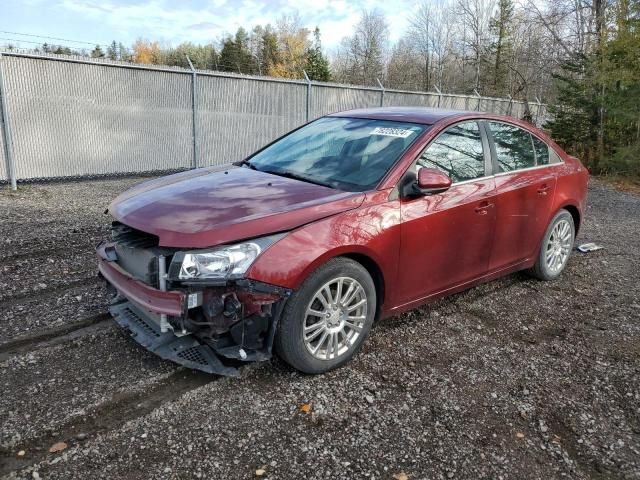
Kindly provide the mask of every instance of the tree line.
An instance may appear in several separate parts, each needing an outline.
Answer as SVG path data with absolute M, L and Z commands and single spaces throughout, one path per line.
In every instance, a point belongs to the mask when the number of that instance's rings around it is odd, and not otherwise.
M 188 56 L 196 69 L 222 71 L 235 73 L 301 79 L 305 71 L 311 80 L 322 81 L 331 81 L 329 63 L 322 49 L 320 31 L 317 26 L 313 31 L 301 26 L 299 15 L 283 16 L 275 25 L 256 25 L 249 31 L 242 27 L 238 28 L 234 35 L 227 35 L 219 43 L 197 44 L 185 42 L 175 46 L 163 46 L 157 41 L 139 39 L 130 47 L 115 41 L 105 48 L 99 44 L 92 51 L 80 50 L 73 50 L 67 47 L 44 44 L 41 50 L 50 53 L 85 56 L 145 64 L 173 66 L 189 68 Z
M 305 71 L 311 79 L 378 87 L 378 80 L 388 88 L 511 97 L 525 102 L 525 118 L 530 117 L 527 101 L 538 99 L 549 104 L 551 119 L 545 126 L 562 146 L 579 157 L 596 173 L 618 173 L 640 176 L 640 4 L 640 0 L 547 0 L 544 4 L 533 0 L 426 0 L 407 15 L 408 26 L 401 38 L 391 42 L 388 18 L 379 10 L 366 10 L 348 35 L 327 55 L 321 44 L 321 31 L 304 28 L 298 15 L 284 16 L 274 25 L 257 25 L 248 30 L 241 28 L 216 43 L 199 45 L 187 42 L 174 47 L 163 47 L 156 41 L 138 40 L 129 48 L 115 41 L 104 50 L 99 46 L 84 55 L 148 64 L 172 65 L 188 68 L 187 54 L 196 68 L 248 74 L 301 79 Z M 57 53 L 76 54 L 68 48 L 44 45 L 43 49 Z

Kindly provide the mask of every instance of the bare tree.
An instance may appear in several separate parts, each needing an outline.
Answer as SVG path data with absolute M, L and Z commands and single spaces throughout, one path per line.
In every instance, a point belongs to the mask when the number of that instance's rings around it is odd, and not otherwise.
M 415 46 L 410 37 L 404 37 L 397 42 L 392 49 L 387 68 L 385 84 L 388 88 L 411 90 L 423 89 L 423 82 L 424 72 L 421 59 L 421 55 L 415 50 Z
M 410 36 L 417 52 L 422 56 L 423 70 L 423 76 L 422 89 L 429 91 L 431 86 L 431 78 L 432 32 L 435 23 L 433 17 L 435 9 L 427 0 L 424 0 L 418 9 L 414 17 L 410 19 Z
M 333 66 L 336 73 L 336 78 L 340 80 L 363 85 L 377 85 L 376 78 L 383 78 L 385 67 L 385 55 L 388 49 L 389 37 L 389 27 L 383 14 L 378 10 L 363 11 L 359 22 L 355 27 L 354 35 L 343 39 Z
M 465 39 L 466 43 L 465 47 L 471 50 L 474 70 L 474 88 L 479 91 L 481 90 L 481 64 L 486 53 L 487 49 L 489 34 L 489 25 L 495 3 L 495 0 L 457 0 L 456 10 L 464 26 L 469 29 L 470 35 L 468 39 Z

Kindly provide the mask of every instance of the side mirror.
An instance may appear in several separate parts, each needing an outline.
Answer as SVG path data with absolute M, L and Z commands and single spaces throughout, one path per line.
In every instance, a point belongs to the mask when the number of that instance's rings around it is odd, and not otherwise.
M 449 189 L 452 183 L 452 179 L 439 170 L 434 168 L 420 168 L 418 172 L 417 179 L 414 185 L 414 189 L 418 194 L 425 195 L 430 195 L 443 192 Z

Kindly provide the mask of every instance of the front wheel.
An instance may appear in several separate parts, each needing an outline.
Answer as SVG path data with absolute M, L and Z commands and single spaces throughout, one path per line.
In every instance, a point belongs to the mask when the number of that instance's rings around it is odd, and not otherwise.
M 277 352 L 285 361 L 295 368 L 306 373 L 322 373 L 341 366 L 350 360 L 359 349 L 367 336 L 374 320 L 377 302 L 375 286 L 368 272 L 361 264 L 346 258 L 337 258 L 331 260 L 311 274 L 288 301 L 279 324 L 276 345 Z
M 538 258 L 533 268 L 529 270 L 530 275 L 542 280 L 552 280 L 558 277 L 565 268 L 574 243 L 575 233 L 575 228 L 572 215 L 566 210 L 562 209 L 555 215 L 550 223 L 543 239 Z

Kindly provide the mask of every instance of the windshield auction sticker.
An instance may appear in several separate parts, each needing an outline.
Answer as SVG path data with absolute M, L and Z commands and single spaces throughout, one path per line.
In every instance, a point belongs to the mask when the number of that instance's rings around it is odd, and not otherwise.
M 415 132 L 411 130 L 398 128 L 384 127 L 377 127 L 371 131 L 370 135 L 379 135 L 395 137 L 402 138 L 406 138 Z

